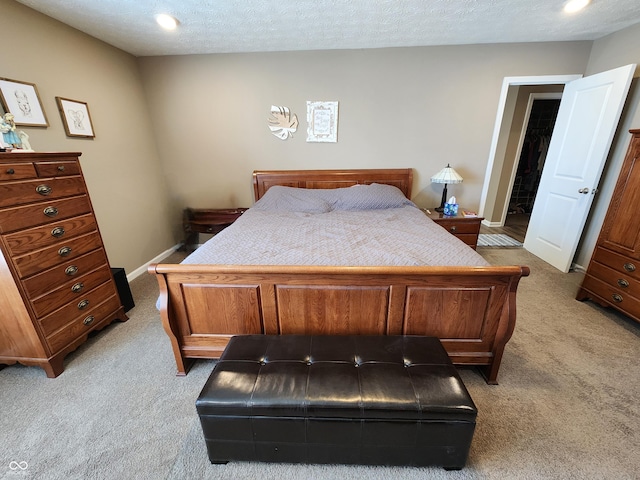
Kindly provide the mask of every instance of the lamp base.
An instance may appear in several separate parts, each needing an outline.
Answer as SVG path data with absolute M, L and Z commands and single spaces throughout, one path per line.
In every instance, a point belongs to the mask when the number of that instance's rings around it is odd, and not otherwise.
M 444 184 L 444 187 L 440 206 L 435 208 L 434 210 L 439 213 L 443 213 L 444 211 L 445 204 L 447 200 L 447 184 Z

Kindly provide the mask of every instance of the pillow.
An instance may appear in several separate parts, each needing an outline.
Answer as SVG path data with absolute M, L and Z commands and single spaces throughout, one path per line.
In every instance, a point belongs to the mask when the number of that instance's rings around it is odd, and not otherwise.
M 373 183 L 369 185 L 356 185 L 346 188 L 341 188 L 333 190 L 335 197 L 335 201 L 331 202 L 334 210 L 368 210 L 398 208 L 408 205 L 416 206 L 415 204 L 404 196 L 400 189 L 391 185 Z
M 318 190 L 281 186 L 272 186 L 265 193 L 254 205 L 252 208 L 256 210 L 267 211 L 293 212 L 310 213 L 325 213 L 331 211 L 331 205 L 319 194 Z

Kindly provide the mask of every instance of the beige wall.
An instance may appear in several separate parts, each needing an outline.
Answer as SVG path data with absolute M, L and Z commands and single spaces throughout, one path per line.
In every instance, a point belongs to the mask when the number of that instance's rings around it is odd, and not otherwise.
M 411 167 L 415 169 L 414 201 L 425 207 L 438 204 L 442 186 L 429 184 L 429 177 L 449 162 L 464 176 L 464 183 L 449 188 L 464 206 L 478 208 L 503 77 L 594 73 L 640 60 L 640 25 L 592 42 L 509 44 L 338 51 L 295 52 L 135 58 L 10 0 L 0 0 L 4 38 L 12 39 L 11 47 L 0 50 L 0 76 L 36 83 L 51 126 L 46 129 L 25 128 L 36 150 L 81 151 L 84 171 L 111 263 L 132 272 L 180 241 L 180 212 L 185 206 L 202 207 L 248 206 L 252 203 L 251 172 L 255 169 Z M 634 83 L 596 204 L 578 255 L 578 263 L 587 264 L 621 160 L 628 144 L 627 129 L 640 127 L 640 91 Z M 340 101 L 338 142 L 334 144 L 306 143 L 306 100 Z M 88 102 L 97 136 L 95 140 L 67 139 L 55 103 L 55 95 Z M 266 126 L 271 104 L 288 106 L 301 122 L 294 138 L 283 142 L 272 136 Z
M 639 87 L 640 67 L 636 71 L 617 132 L 601 180 L 598 193 L 595 200 L 574 262 L 583 267 L 587 267 L 603 222 L 630 140 L 629 129 L 640 129 L 640 85 Z M 586 72 L 587 76 L 621 66 L 633 63 L 640 64 L 640 24 L 628 28 L 594 42 Z
M 591 42 L 567 42 L 555 44 L 520 44 L 401 48 L 397 49 L 146 57 L 140 59 L 141 71 L 158 141 L 162 164 L 169 177 L 175 232 L 179 233 L 179 211 L 184 207 L 219 207 L 248 206 L 252 205 L 251 173 L 254 169 L 414 167 L 415 171 L 414 199 L 420 206 L 431 207 L 439 204 L 443 185 L 431 185 L 429 178 L 449 162 L 463 176 L 464 182 L 448 189 L 465 206 L 478 209 L 503 77 L 509 76 L 583 73 L 588 59 Z M 338 142 L 334 144 L 306 143 L 306 104 L 308 100 L 339 101 Z M 300 125 L 295 137 L 284 142 L 271 135 L 266 123 L 271 105 L 288 106 L 298 117 Z
M 67 151 L 82 152 L 81 163 L 111 265 L 124 267 L 129 274 L 172 245 L 174 240 L 169 228 L 167 186 L 158 166 L 157 152 L 135 57 L 118 50 L 10 0 L 0 0 L 4 45 L 0 52 L 0 77 L 35 83 L 50 125 L 46 128 L 19 127 L 30 135 L 30 142 L 36 151 Z M 95 139 L 67 138 L 55 100 L 56 95 L 87 102 L 96 135 Z

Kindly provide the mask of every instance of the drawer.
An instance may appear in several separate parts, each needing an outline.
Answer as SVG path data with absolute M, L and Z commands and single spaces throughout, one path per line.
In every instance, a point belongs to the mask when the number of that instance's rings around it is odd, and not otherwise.
M 63 317 L 63 327 L 46 336 L 47 343 L 52 352 L 57 352 L 73 341 L 92 330 L 95 326 L 99 325 L 101 321 L 118 310 L 121 306 L 118 298 L 115 294 L 106 299 L 102 304 L 96 304 L 95 308 L 81 313 L 74 317 Z M 71 322 L 65 323 L 69 318 L 71 318 Z
M 12 254 L 17 256 L 57 243 L 62 240 L 71 238 L 97 230 L 94 216 L 90 213 L 82 216 L 76 217 L 42 226 L 29 229 L 6 235 L 5 242 Z
M 98 248 L 102 247 L 101 239 L 97 231 L 89 234 L 74 238 L 66 242 L 61 242 L 55 245 L 20 256 L 13 259 L 18 275 L 22 278 L 41 272 L 41 271 L 69 261 L 92 251 Z
M 232 224 L 235 220 L 231 220 L 226 222 L 214 224 L 205 223 L 205 224 L 193 222 L 189 223 L 189 231 L 197 233 L 208 233 L 213 234 L 218 233 L 224 229 Z
M 592 261 L 600 263 L 605 265 L 620 273 L 623 273 L 630 277 L 640 280 L 640 261 L 635 260 L 607 249 L 597 246 Z
M 26 203 L 40 202 L 44 199 L 51 199 L 51 200 L 78 195 L 86 193 L 84 183 L 81 176 L 39 179 L 31 181 L 12 182 L 0 183 L 0 207 L 5 207 L 19 204 L 22 205 Z
M 46 270 L 23 281 L 23 285 L 29 298 L 34 299 L 50 291 L 59 286 L 71 286 L 77 281 L 76 279 L 93 270 L 103 265 L 108 265 L 106 256 L 103 249 L 99 249 L 70 261 Z
M 80 175 L 80 167 L 78 161 L 56 161 L 54 162 L 35 162 L 35 167 L 39 177 L 52 177 L 74 175 Z
M 210 225 L 218 225 L 231 224 L 241 216 L 247 209 L 245 208 L 237 208 L 235 209 L 186 209 L 184 213 L 184 221 L 197 224 Z
M 626 293 L 635 297 L 636 298 L 640 298 L 640 281 L 623 273 L 617 271 L 597 262 L 592 262 L 587 274 L 598 279 L 602 282 L 617 290 L 622 294 Z
M 478 236 L 477 234 L 456 234 L 455 236 L 471 247 L 476 248 L 477 244 Z
M 78 309 L 85 309 L 90 305 L 86 297 L 91 291 L 105 282 L 111 280 L 111 272 L 108 264 L 104 266 L 77 278 L 75 282 L 70 285 L 61 286 L 55 290 L 32 301 L 34 312 L 38 318 L 42 317 L 70 302 L 74 303 L 77 307 L 82 301 L 85 307 Z
M 604 300 L 612 306 L 624 312 L 637 319 L 640 319 L 640 301 L 631 295 L 629 293 L 613 287 L 587 274 L 582 282 L 582 288 L 596 295 Z
M 462 234 L 478 234 L 480 225 L 479 222 L 460 222 L 452 220 L 444 220 L 442 221 L 438 221 L 437 223 L 451 233 L 455 235 Z
M 36 178 L 37 174 L 33 164 L 31 163 L 17 163 L 15 164 L 2 164 L 0 167 L 0 181 L 7 181 L 25 179 L 32 178 Z
M 119 300 L 112 282 L 106 282 L 95 289 L 89 292 L 77 301 L 71 302 L 56 310 L 47 316 L 39 320 L 43 333 L 47 337 L 79 318 L 84 318 L 88 315 L 93 314 L 94 310 L 102 303 L 113 296 Z M 79 309 L 78 305 L 83 299 L 89 302 L 87 307 Z M 116 301 L 116 306 L 112 309 L 115 310 L 120 306 L 119 301 Z
M 82 194 L 81 196 L 73 197 L 66 199 L 40 203 L 0 210 L 0 233 L 6 233 L 43 224 L 53 221 L 72 217 L 92 212 L 88 196 Z

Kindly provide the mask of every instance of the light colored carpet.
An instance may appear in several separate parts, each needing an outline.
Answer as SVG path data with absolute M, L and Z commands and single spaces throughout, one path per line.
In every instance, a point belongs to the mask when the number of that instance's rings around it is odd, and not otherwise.
M 505 234 L 479 234 L 477 246 L 482 247 L 521 247 L 522 243 L 509 236 Z
M 49 380 L 41 369 L 16 365 L 0 370 L 0 478 L 7 480 L 128 479 L 332 480 L 355 479 L 379 480 L 538 479 L 637 479 L 640 468 L 640 388 L 637 363 L 640 356 L 640 324 L 590 302 L 577 302 L 574 297 L 582 277 L 579 273 L 563 274 L 522 249 L 477 248 L 492 264 L 522 264 L 531 266 L 531 276 L 522 280 L 518 293 L 518 320 L 512 340 L 507 344 L 497 386 L 488 386 L 472 367 L 459 370 L 480 412 L 466 469 L 450 473 L 438 468 L 416 468 L 238 463 L 214 466 L 209 463 L 194 403 L 215 362 L 201 359 L 186 377 L 176 377 L 171 348 L 154 306 L 158 288 L 152 276 L 144 275 L 130 284 L 137 306 L 129 312 L 130 320 L 107 328 L 66 358 L 64 374 Z M 12 462 L 26 462 L 26 470 L 11 470 Z

